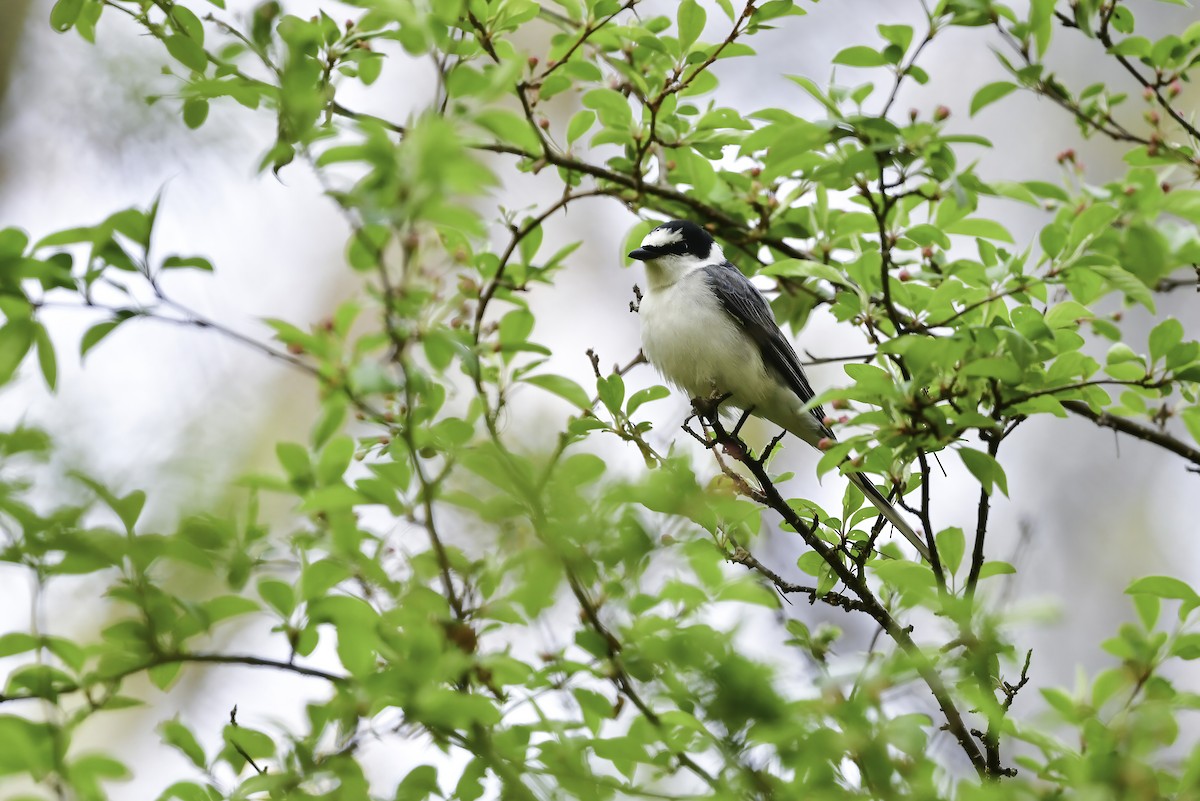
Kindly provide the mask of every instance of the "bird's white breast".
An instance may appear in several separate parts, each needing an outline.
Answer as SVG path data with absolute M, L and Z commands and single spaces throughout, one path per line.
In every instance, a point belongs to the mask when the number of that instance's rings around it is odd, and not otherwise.
M 640 313 L 644 354 L 666 380 L 694 398 L 707 398 L 715 394 L 736 393 L 731 402 L 739 406 L 752 399 L 743 397 L 746 389 L 765 385 L 766 372 L 759 349 L 729 316 L 707 284 L 703 271 L 696 269 L 669 286 L 652 289 L 641 302 Z

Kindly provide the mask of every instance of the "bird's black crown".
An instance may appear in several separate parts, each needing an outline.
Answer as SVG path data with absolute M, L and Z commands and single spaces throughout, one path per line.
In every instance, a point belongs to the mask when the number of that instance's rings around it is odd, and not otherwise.
M 648 234 L 639 248 L 628 255 L 632 258 L 646 260 L 657 258 L 669 254 L 694 256 L 700 259 L 707 259 L 715 243 L 713 237 L 699 225 L 685 220 L 672 220 L 658 226 Z

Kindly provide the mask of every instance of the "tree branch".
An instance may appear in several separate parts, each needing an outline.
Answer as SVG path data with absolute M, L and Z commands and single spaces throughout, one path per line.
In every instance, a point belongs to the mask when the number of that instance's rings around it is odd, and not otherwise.
M 1106 412 L 1094 412 L 1086 402 L 1074 400 L 1061 401 L 1064 408 L 1073 413 L 1091 420 L 1100 426 L 1109 428 L 1155 445 L 1178 455 L 1200 467 L 1200 450 L 1181 441 L 1170 435 L 1126 418 L 1113 415 Z
M 916 670 L 933 695 L 946 720 L 946 725 L 980 776 L 989 775 L 986 761 L 935 666 L 911 637 L 908 629 L 900 625 L 879 601 L 866 582 L 839 559 L 834 549 L 825 543 L 785 500 L 767 473 L 762 461 L 751 458 L 745 445 L 726 431 L 717 414 L 713 413 L 706 422 L 713 428 L 715 442 L 727 447 L 727 452 L 747 467 L 757 483 L 763 502 L 781 516 L 785 522 L 795 530 L 808 546 L 817 552 L 862 605 L 864 612 L 873 618 L 911 659 Z

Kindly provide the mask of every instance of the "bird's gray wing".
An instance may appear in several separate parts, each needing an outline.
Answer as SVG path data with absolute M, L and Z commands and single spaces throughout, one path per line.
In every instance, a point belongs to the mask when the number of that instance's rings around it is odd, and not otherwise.
M 726 312 L 734 319 L 759 347 L 765 364 L 774 369 L 805 404 L 815 397 L 795 350 L 780 329 L 765 296 L 735 267 L 727 261 L 720 264 L 710 265 L 703 268 L 708 285 L 721 302 Z M 822 427 L 825 413 L 819 405 L 809 411 Z

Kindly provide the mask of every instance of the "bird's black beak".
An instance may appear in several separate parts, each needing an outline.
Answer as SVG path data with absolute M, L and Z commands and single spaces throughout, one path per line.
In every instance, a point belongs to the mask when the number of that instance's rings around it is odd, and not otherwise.
M 628 254 L 628 258 L 636 260 L 645 261 L 654 257 L 654 254 L 649 250 L 645 248 L 638 248 Z

